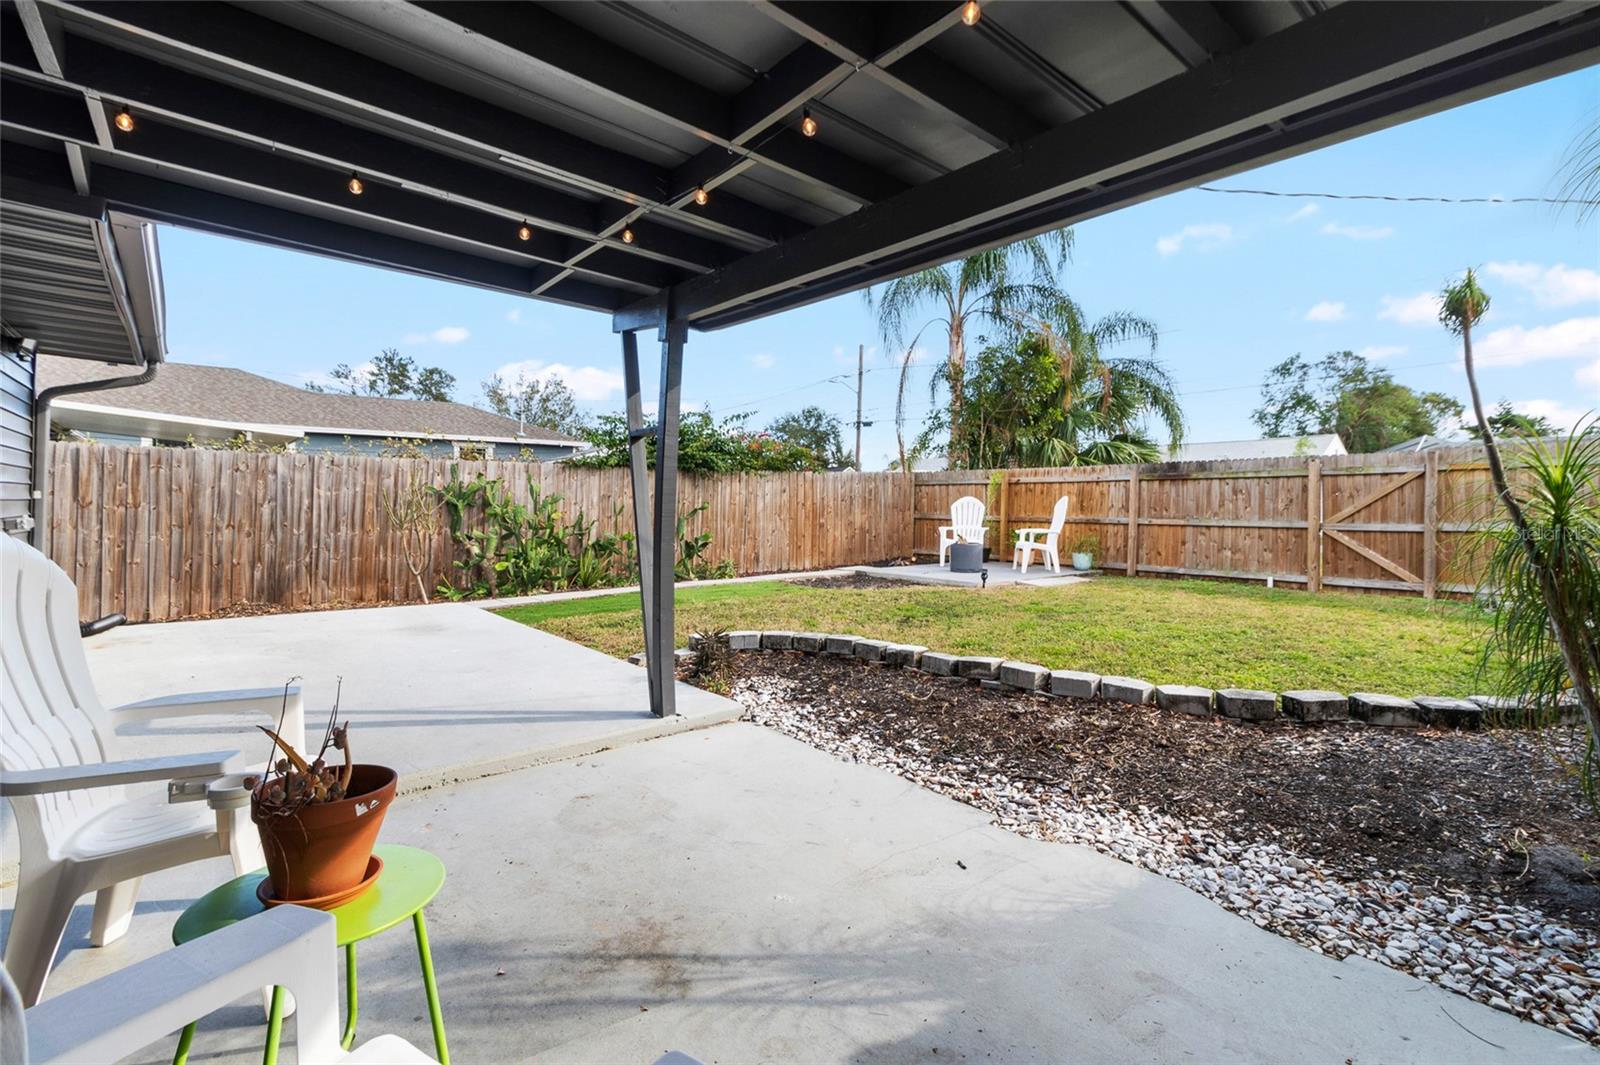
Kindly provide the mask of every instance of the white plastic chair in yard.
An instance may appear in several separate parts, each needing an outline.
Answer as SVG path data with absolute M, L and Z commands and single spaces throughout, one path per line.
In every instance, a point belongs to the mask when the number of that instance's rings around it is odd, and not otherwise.
M 948 548 L 955 543 L 977 543 L 981 545 L 985 542 L 988 530 L 985 524 L 986 505 L 975 497 L 964 496 L 951 503 L 951 524 L 938 528 L 939 564 L 943 567 L 947 562 Z
M 1013 566 L 1026 574 L 1031 557 L 1034 553 L 1040 554 L 1052 572 L 1059 574 L 1061 570 L 1059 544 L 1069 507 L 1069 497 L 1063 496 L 1054 504 L 1050 528 L 1026 528 L 1015 530 L 1018 538 L 1014 549 Z
M 3 1027 L 3 1061 L 9 1065 L 116 1061 L 174 1034 L 193 1021 L 255 991 L 263 984 L 289 988 L 298 1005 L 295 1029 L 297 1060 L 303 1065 L 322 1063 L 409 1065 L 434 1061 L 397 1035 L 382 1035 L 347 1053 L 340 1046 L 335 918 L 332 914 L 295 906 L 283 906 L 263 912 L 22 1011 L 19 995 L 8 978 L 0 978 L 0 1023 Z
M 0 795 L 10 801 L 18 825 L 20 877 L 3 959 L 27 1006 L 38 1002 L 73 907 L 84 894 L 96 892 L 90 943 L 100 947 L 126 932 L 143 875 L 221 855 L 231 855 L 236 872 L 246 872 L 265 864 L 247 808 L 212 811 L 203 801 L 207 782 L 228 773 L 232 751 L 114 761 L 117 728 L 171 717 L 249 712 L 282 724 L 284 737 L 304 750 L 303 702 L 298 688 L 196 693 L 149 700 L 106 711 L 96 696 L 79 632 L 77 591 L 65 573 L 36 550 L 11 537 L 0 534 L 0 659 L 3 665 Z M 123 785 L 167 780 L 168 804 L 128 800 Z

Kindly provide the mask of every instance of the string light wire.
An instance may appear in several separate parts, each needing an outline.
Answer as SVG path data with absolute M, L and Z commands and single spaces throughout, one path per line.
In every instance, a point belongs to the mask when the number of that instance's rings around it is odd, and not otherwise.
M 1487 204 L 1600 205 L 1600 200 L 1594 199 L 1550 197 L 1472 197 L 1404 196 L 1385 194 L 1348 194 L 1321 192 L 1309 192 L 1197 186 L 1197 190 L 1210 193 L 1234 195 L 1248 195 L 1296 199 L 1323 199 L 1349 201 L 1373 201 L 1401 203 Z

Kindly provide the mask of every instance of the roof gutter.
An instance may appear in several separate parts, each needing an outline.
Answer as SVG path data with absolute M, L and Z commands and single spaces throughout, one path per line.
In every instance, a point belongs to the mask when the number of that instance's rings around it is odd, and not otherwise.
M 155 378 L 160 362 L 149 360 L 140 374 L 63 384 L 46 389 L 35 396 L 33 403 L 33 473 L 32 484 L 34 523 L 29 535 L 31 545 L 46 554 L 46 531 L 49 525 L 50 473 L 48 458 L 51 422 L 51 404 L 58 398 L 64 395 L 103 391 L 147 384 Z

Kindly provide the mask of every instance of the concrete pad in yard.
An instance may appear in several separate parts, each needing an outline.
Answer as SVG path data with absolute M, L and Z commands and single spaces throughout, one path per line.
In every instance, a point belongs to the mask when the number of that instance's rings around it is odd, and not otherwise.
M 307 732 L 317 734 L 342 675 L 344 711 L 352 725 L 352 743 L 357 759 L 393 766 L 404 790 L 513 769 L 737 717 L 737 704 L 689 685 L 677 685 L 678 719 L 663 721 L 649 713 L 646 672 L 617 659 L 466 604 L 436 604 L 126 626 L 84 643 L 98 692 L 108 706 L 180 691 L 277 686 L 299 674 L 306 701 Z M 264 737 L 241 719 L 197 718 L 163 723 L 120 739 L 126 757 L 237 747 L 265 760 Z
M 448 864 L 449 878 L 427 915 L 453 1057 L 458 1061 L 646 1062 L 675 1047 L 707 1062 L 1020 1061 L 1486 1062 L 1595 1060 L 1589 1047 L 1363 959 L 1335 961 L 1261 930 L 1173 882 L 1080 847 L 1027 840 L 989 825 L 987 815 L 875 769 L 841 761 L 757 726 L 734 724 L 402 798 L 388 816 L 382 838 L 432 849 Z M 392 1030 L 427 1050 L 431 1045 L 410 933 L 402 927 L 361 946 L 361 1039 Z M 104 950 L 76 949 L 57 970 L 58 987 L 160 949 L 183 903 L 227 872 L 221 860 L 150 878 L 129 939 Z M 259 1061 L 262 1009 L 254 996 L 203 1024 L 194 1051 L 208 1061 Z M 82 943 L 89 915 L 81 906 L 68 943 Z M 140 1060 L 165 1061 L 173 1047 L 162 1044 Z

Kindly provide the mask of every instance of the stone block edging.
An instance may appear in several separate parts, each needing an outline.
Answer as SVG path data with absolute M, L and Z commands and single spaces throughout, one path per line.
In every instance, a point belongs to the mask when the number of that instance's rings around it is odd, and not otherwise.
M 1463 729 L 1486 728 L 1494 711 L 1505 708 L 1508 701 L 1480 695 L 1467 699 L 1421 695 L 1410 698 L 1367 692 L 1342 693 L 1318 690 L 1273 691 L 1169 684 L 1156 685 L 1142 679 L 1060 669 L 993 656 L 949 654 L 914 645 L 845 634 L 742 630 L 728 633 L 730 650 L 739 651 L 783 651 L 853 657 L 889 668 L 916 669 L 934 676 L 961 679 L 992 689 L 1039 693 L 1059 697 L 1124 702 L 1202 717 L 1218 716 L 1244 722 L 1269 721 L 1281 717 L 1300 723 L 1351 721 L 1378 727 L 1436 726 Z M 686 647 L 675 652 L 676 663 L 683 664 L 691 653 Z M 643 665 L 643 652 L 628 657 L 631 664 Z

